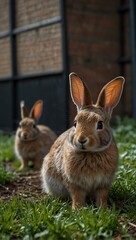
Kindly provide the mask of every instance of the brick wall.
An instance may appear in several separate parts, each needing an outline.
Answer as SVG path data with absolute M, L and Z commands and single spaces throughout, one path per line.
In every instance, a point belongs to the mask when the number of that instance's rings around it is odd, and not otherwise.
M 59 16 L 60 16 L 60 1 L 58 0 L 28 0 L 16 0 L 16 19 L 17 27 L 18 27 L 29 24 L 39 21 L 54 17 Z
M 9 38 L 2 38 L 4 39 L 0 39 L 0 76 L 7 76 L 11 75 L 10 60 L 10 43 Z M 7 0 L 3 0 L 5 1 L 0 1 L 0 32 L 5 32 L 9 30 L 9 1 Z
M 3 1 L 1 0 L 0 3 L 0 32 L 3 32 L 9 30 L 9 0 L 5 0 Z
M 49 71 L 58 70 L 62 70 L 62 58 L 61 27 L 59 23 L 46 27 L 38 28 L 38 29 L 22 33 L 16 34 L 16 46 L 17 66 L 17 70 L 19 75 L 31 74 Z M 16 27 L 21 27 L 47 19 L 49 19 L 53 17 L 60 16 L 60 5 L 59 0 L 45 0 L 47 1 L 39 0 L 37 3 L 37 0 L 29 0 L 31 1 L 23 0 L 16 0 L 15 4 L 15 8 L 16 14 L 15 13 L 16 23 Z M 0 52 L 1 56 L 0 61 L 0 76 L 9 76 L 11 73 L 10 45 L 9 36 L 6 38 L 0 39 Z M 9 27 L 9 1 L 0 1 L 0 31 L 8 31 Z
M 120 55 L 120 38 L 119 17 L 118 8 L 119 10 L 120 1 L 118 0 L 114 1 L 110 0 L 96 0 L 98 1 L 90 0 L 81 0 L 77 1 L 69 0 L 67 2 L 67 20 L 68 30 L 69 64 L 70 72 L 74 71 L 80 75 L 87 83 L 92 93 L 94 99 L 96 99 L 101 88 L 105 84 L 110 80 L 120 75 L 120 66 L 118 63 L 118 59 Z M 125 113 L 130 112 L 130 106 L 125 109 L 124 106 L 124 102 L 126 102 L 126 98 L 122 97 L 122 100 L 119 105 L 115 111 L 115 113 L 121 114 Z M 72 125 L 73 120 L 76 110 L 73 104 L 70 99 L 70 106 L 69 104 L 70 114 L 70 120 Z M 126 69 L 127 86 L 130 78 L 127 78 L 127 72 L 130 71 Z M 130 44 L 127 44 L 128 52 L 130 51 Z M 129 104 L 131 104 L 131 100 L 129 98 Z M 126 19 L 127 24 L 129 19 Z M 127 94 L 126 90 L 124 94 Z
M 60 24 L 56 24 L 51 26 L 46 27 L 20 34 L 17 37 L 17 59 L 18 71 L 19 75 L 27 74 L 29 73 L 33 73 L 44 72 L 52 70 L 61 70 L 62 68 L 62 54 L 61 45 L 62 47 L 61 40 L 61 33 Z
M 4 39 L 0 39 L 0 77 L 1 77 L 5 76 L 4 77 L 12 75 L 11 74 L 11 66 L 10 51 L 10 43 L 9 38 L 2 38 Z
M 20 34 L 17 37 L 17 55 L 18 73 L 21 75 L 25 74 L 32 73 L 44 72 L 52 70 L 62 70 L 62 52 L 61 45 L 62 47 L 61 40 L 61 29 L 60 24 L 56 24 L 50 26 L 41 28 Z M 47 0 L 45 1 L 41 0 L 37 2 L 37 0 L 30 1 L 24 0 L 16 0 L 16 23 L 17 27 L 23 26 L 28 24 L 58 16 L 60 16 L 60 7 L 59 0 Z

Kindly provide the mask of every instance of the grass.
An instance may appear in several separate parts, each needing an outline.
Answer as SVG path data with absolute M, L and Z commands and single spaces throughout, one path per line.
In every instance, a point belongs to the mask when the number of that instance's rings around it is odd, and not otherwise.
M 136 177 L 136 135 L 135 131 L 136 127 L 136 122 L 128 118 L 117 120 L 117 125 L 114 129 L 114 135 L 118 144 L 120 156 L 120 162 L 114 183 L 112 185 L 109 196 L 110 207 L 105 210 L 102 208 L 96 208 L 95 206 L 89 205 L 77 211 L 71 210 L 71 202 L 62 202 L 58 199 L 47 196 L 43 197 L 38 196 L 35 198 L 29 198 L 25 199 L 21 197 L 15 197 L 9 201 L 5 202 L 0 201 L 0 239 L 6 240 L 11 239 L 20 239 L 29 240 L 33 239 L 62 240 L 66 239 L 71 240 L 93 240 L 106 239 L 110 240 L 117 239 L 135 239 L 134 234 L 136 230 L 135 226 L 136 222 L 136 183 L 135 185 Z M 12 146 L 12 140 L 8 140 L 9 146 L 7 143 L 7 148 L 9 148 L 11 152 L 11 159 L 8 154 L 6 158 L 12 161 L 13 157 Z M 131 228 L 132 233 L 127 230 Z
M 15 174 L 11 172 L 6 170 L 4 167 L 0 167 L 0 185 L 5 185 L 6 183 L 11 182 L 14 178 L 16 174 Z
M 0 218 L 0 237 L 2 238 L 4 234 L 6 238 L 10 235 L 27 239 L 49 239 L 53 240 L 60 239 L 112 239 L 112 234 L 118 235 L 117 228 L 119 227 L 118 220 L 118 214 L 114 208 L 105 210 L 101 208 L 97 209 L 92 206 L 90 206 L 83 208 L 78 211 L 72 211 L 69 203 L 62 203 L 57 199 L 53 199 L 49 197 L 44 200 L 37 198 L 37 201 L 31 200 L 25 200 L 16 198 L 8 203 L 4 204 L 0 204 L 1 211 Z
M 14 161 L 12 160 L 16 157 L 14 157 L 14 138 L 13 136 L 1 135 L 0 136 L 0 185 L 3 185 L 13 180 L 15 176 L 15 174 L 11 172 L 4 168 L 4 164 L 6 161 L 9 162 Z
M 11 161 L 14 159 L 14 136 L 0 135 L 0 164 L 4 161 L 6 160 Z

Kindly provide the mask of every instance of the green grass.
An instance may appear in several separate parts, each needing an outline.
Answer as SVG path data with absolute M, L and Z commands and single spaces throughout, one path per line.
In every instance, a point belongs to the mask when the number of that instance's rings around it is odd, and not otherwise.
M 71 202 L 62 202 L 58 199 L 52 198 L 48 196 L 37 196 L 37 198 L 32 198 L 24 199 L 20 197 L 16 197 L 6 202 L 0 202 L 0 239 L 6 240 L 11 239 L 22 239 L 26 240 L 30 239 L 65 240 L 94 240 L 105 239 L 112 240 L 117 237 L 121 237 L 121 239 L 134 239 L 133 235 L 128 230 L 131 223 L 136 224 L 136 145 L 136 121 L 126 118 L 122 120 L 118 118 L 117 125 L 114 129 L 114 135 L 118 144 L 119 152 L 120 156 L 118 169 L 114 183 L 112 185 L 109 196 L 109 208 L 105 210 L 102 208 L 97 208 L 92 205 L 88 205 L 82 209 L 73 211 L 71 208 Z M 135 228 L 132 230 L 136 232 Z
M 15 176 L 15 174 L 9 171 L 4 167 L 4 163 L 7 162 L 12 162 L 14 159 L 15 158 L 14 153 L 14 136 L 0 135 L 0 185 L 4 185 L 4 184 L 9 182 L 13 180 Z
M 118 235 L 118 228 L 120 228 L 118 221 L 118 212 L 114 208 L 105 210 L 101 208 L 97 209 L 92 206 L 90 206 L 83 208 L 78 211 L 72 211 L 69 203 L 62 203 L 57 199 L 53 199 L 48 196 L 46 200 L 42 200 L 38 198 L 36 201 L 32 200 L 25 200 L 16 198 L 9 202 L 5 204 L 0 204 L 1 213 L 0 216 L 0 237 L 6 236 L 10 236 L 19 237 L 25 239 L 49 239 L 53 240 L 68 239 L 113 239 L 113 234 Z
M 6 160 L 11 161 L 14 159 L 14 136 L 0 135 L 0 164 L 4 161 Z
M 15 178 L 16 174 L 6 170 L 5 168 L 1 167 L 0 168 L 0 185 L 4 185 L 9 182 L 10 182 Z

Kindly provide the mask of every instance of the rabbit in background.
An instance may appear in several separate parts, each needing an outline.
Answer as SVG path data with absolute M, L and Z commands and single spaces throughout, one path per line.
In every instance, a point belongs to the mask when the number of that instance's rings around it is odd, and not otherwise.
M 91 95 L 89 90 L 85 83 L 74 73 L 71 73 L 69 77 L 70 83 L 70 90 L 72 99 L 77 108 L 77 114 L 74 121 L 73 127 L 68 130 L 59 136 L 51 148 L 50 152 L 45 156 L 41 171 L 41 176 L 43 191 L 49 194 L 66 199 L 70 197 L 72 200 L 72 208 L 80 207 L 84 206 L 87 197 L 93 197 L 98 207 L 101 205 L 105 207 L 107 206 L 107 202 L 109 189 L 114 177 L 118 164 L 118 150 L 114 139 L 112 133 L 110 122 L 112 111 L 119 101 L 123 90 L 124 78 L 119 76 L 111 81 L 103 87 L 98 97 L 96 104 L 93 104 Z
M 20 107 L 21 109 L 21 116 L 22 120 L 20 121 L 19 126 L 16 132 L 15 139 L 15 150 L 16 156 L 20 159 L 21 159 L 22 164 L 21 165 L 20 170 L 28 167 L 30 161 L 31 162 L 32 162 L 34 166 L 34 170 L 35 169 L 39 170 L 41 168 L 44 156 L 48 153 L 51 147 L 51 146 L 57 137 L 55 133 L 48 127 L 43 125 L 37 125 L 39 119 L 42 113 L 43 105 L 43 101 L 41 100 L 37 100 L 39 101 L 36 101 L 31 110 L 29 114 L 29 112 L 25 105 L 24 101 L 21 101 Z

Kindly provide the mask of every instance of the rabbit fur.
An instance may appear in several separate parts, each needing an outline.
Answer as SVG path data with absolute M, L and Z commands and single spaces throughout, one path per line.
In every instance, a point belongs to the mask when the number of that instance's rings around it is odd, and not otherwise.
M 84 206 L 87 197 L 93 197 L 96 201 L 97 206 L 103 205 L 105 208 L 107 205 L 108 191 L 114 177 L 118 163 L 118 150 L 109 125 L 113 108 L 118 104 L 122 93 L 124 82 L 124 78 L 120 76 L 111 81 L 103 87 L 98 97 L 96 104 L 93 104 L 91 95 L 89 90 L 85 83 L 75 73 L 71 73 L 69 77 L 70 83 L 70 90 L 72 99 L 77 108 L 77 114 L 74 121 L 74 126 L 59 136 L 52 146 L 50 151 L 44 159 L 41 171 L 41 176 L 43 191 L 49 194 L 66 199 L 70 197 L 72 200 L 72 208 L 80 207 Z
M 43 160 L 44 156 L 49 152 L 51 146 L 57 137 L 55 133 L 48 127 L 43 125 L 37 125 L 37 123 L 42 113 L 43 105 L 43 101 L 41 100 L 37 100 L 39 101 L 36 101 L 31 110 L 29 114 L 29 112 L 25 105 L 23 101 L 22 101 L 20 105 L 21 111 L 21 116 L 22 120 L 20 121 L 19 126 L 16 132 L 15 139 L 15 151 L 17 158 L 21 159 L 22 164 L 21 165 L 20 169 L 27 168 L 30 162 L 34 163 L 33 164 L 35 169 L 39 170 L 41 167 Z

